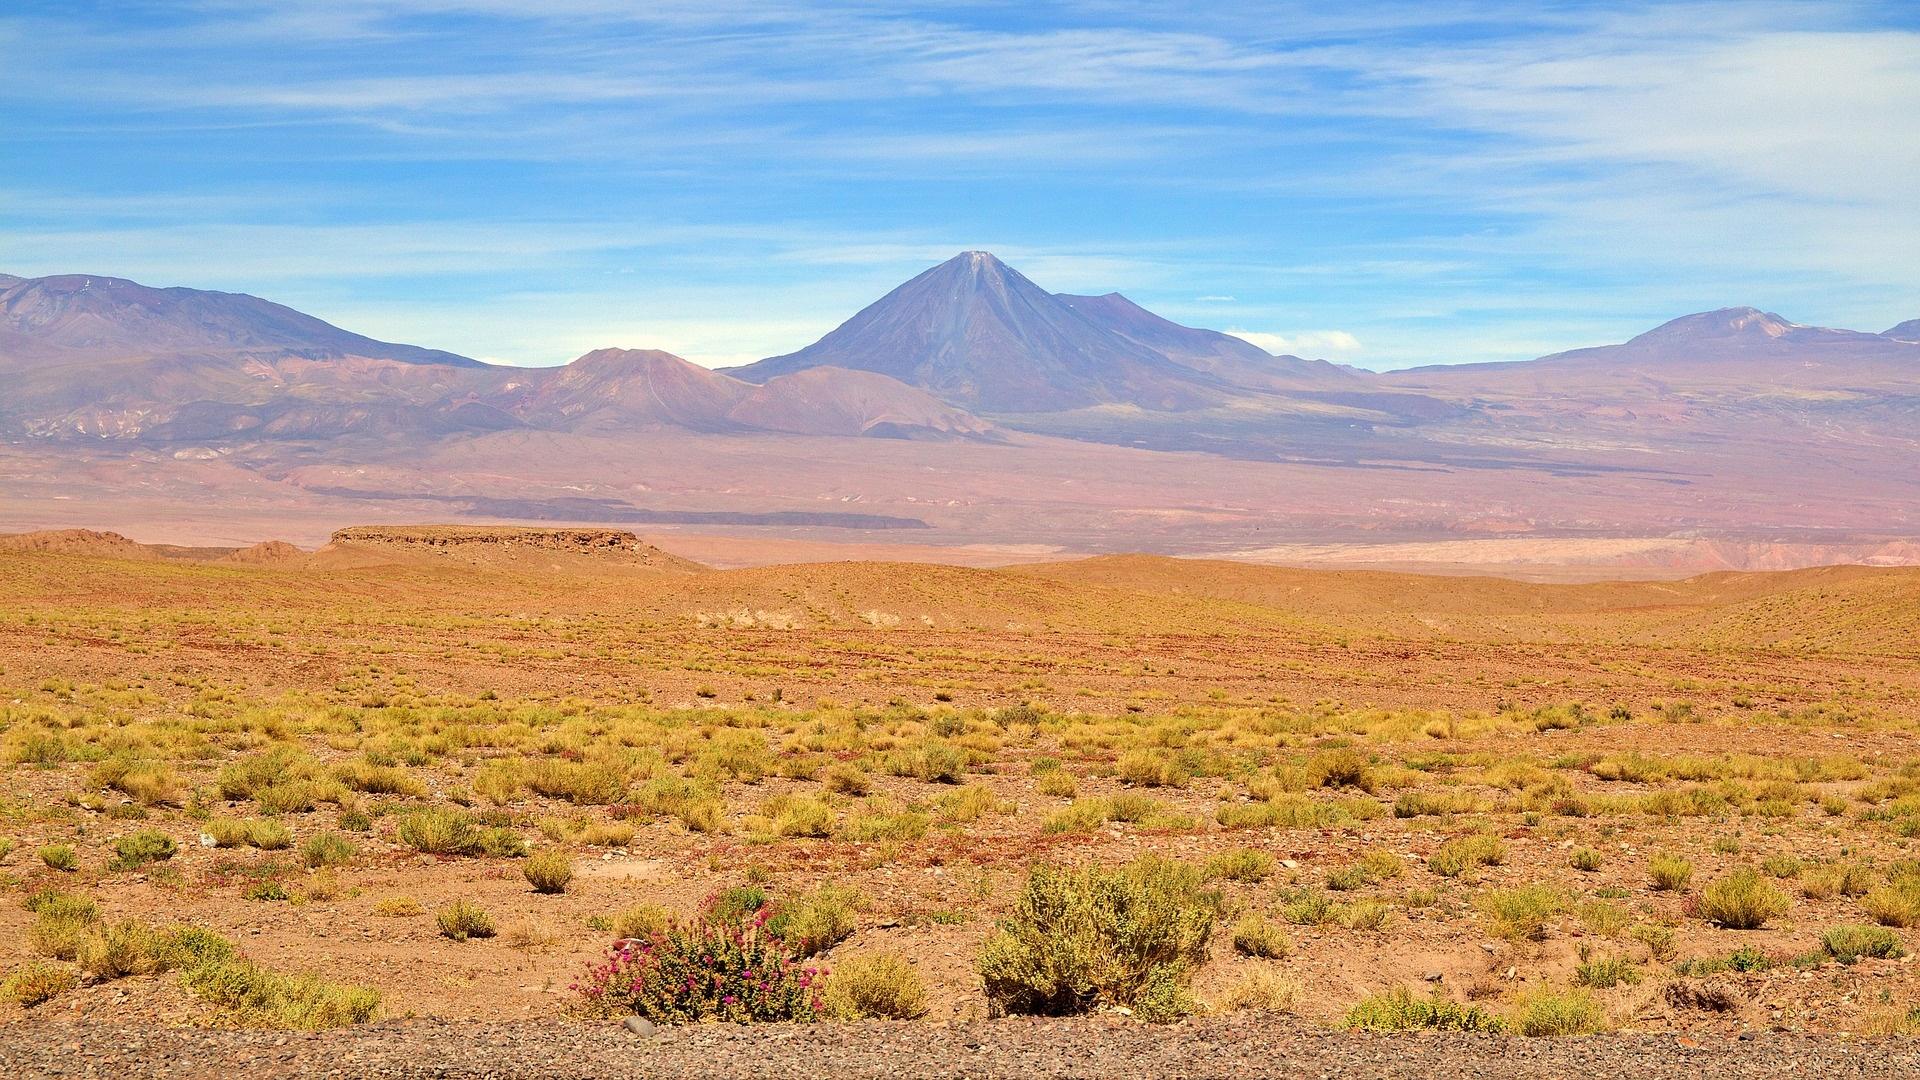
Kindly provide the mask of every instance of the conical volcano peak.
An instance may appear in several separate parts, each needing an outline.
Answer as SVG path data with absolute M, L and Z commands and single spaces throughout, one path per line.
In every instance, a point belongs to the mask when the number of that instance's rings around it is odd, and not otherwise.
M 1032 285 L 1026 278 L 990 252 L 978 250 L 969 250 L 960 253 L 925 272 L 925 276 L 940 281 L 968 281 L 986 284 L 1016 281 L 1026 285 Z
M 951 404 L 998 412 L 1049 412 L 1118 402 L 1154 409 L 1188 409 L 1220 398 L 1218 382 L 1099 324 L 984 250 L 961 252 L 904 283 L 804 350 L 738 369 L 740 377 L 757 382 L 813 367 L 830 366 L 877 372 L 927 390 Z
M 1055 412 L 1116 403 L 1160 412 L 1210 407 L 1246 391 L 1350 382 L 1328 366 L 1271 357 L 1250 344 L 1213 332 L 1183 327 L 1158 317 L 1116 292 L 1094 297 L 1050 293 L 989 252 L 968 249 L 918 274 L 806 349 L 734 370 L 739 377 L 756 382 L 813 367 L 828 366 L 880 372 L 965 408 L 1000 413 Z

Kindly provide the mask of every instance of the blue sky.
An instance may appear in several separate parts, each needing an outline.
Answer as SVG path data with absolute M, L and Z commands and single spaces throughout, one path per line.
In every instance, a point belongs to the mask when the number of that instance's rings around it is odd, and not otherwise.
M 1241 332 L 1266 346 L 1373 367 L 1521 357 L 1619 339 L 1688 310 L 1752 303 L 1799 321 L 1880 330 L 1920 311 L 1920 4 L 1900 3 L 1258 3 L 1190 5 L 1104 0 L 1050 5 L 554 0 L 100 3 L 17 0 L 0 17 L 0 271 L 86 272 L 262 294 L 363 332 L 515 363 L 559 363 L 596 346 L 662 347 L 717 366 L 801 347 L 898 282 L 961 249 L 990 249 L 1054 291 L 1120 291 L 1178 321 Z

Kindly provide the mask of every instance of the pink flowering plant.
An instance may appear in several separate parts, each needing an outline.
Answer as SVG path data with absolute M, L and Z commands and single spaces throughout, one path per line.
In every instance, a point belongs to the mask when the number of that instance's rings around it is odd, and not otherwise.
M 573 985 L 591 1008 L 610 1014 L 632 1013 L 660 1023 L 804 1021 L 817 1019 L 824 1008 L 825 969 L 800 964 L 782 940 L 766 930 L 764 911 L 737 922 L 705 920 L 674 926 L 650 938 L 623 939 L 614 943 L 606 960 L 590 967 L 584 978 Z

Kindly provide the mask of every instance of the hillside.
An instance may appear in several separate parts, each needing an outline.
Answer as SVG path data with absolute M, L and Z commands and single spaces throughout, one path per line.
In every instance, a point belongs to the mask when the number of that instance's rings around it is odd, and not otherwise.
M 325 607 L 336 586 L 353 592 L 394 587 L 402 598 L 427 589 L 462 607 L 507 603 L 535 609 L 638 620 L 647 625 L 791 631 L 832 629 L 1013 633 L 1230 635 L 1238 632 L 1287 633 L 1300 643 L 1326 643 L 1351 636 L 1429 642 L 1612 644 L 1651 647 L 1815 650 L 1920 656 L 1920 569 L 1847 566 L 1764 573 L 1719 572 L 1681 580 L 1546 584 L 1493 578 L 1291 568 L 1212 560 L 1123 555 L 985 569 L 924 563 L 846 562 L 782 564 L 718 571 L 662 550 L 628 532 L 604 529 L 423 525 L 346 527 L 311 554 L 281 543 L 227 551 L 138 544 L 118 534 L 81 531 L 0 536 L 14 569 L 53 584 L 62 566 L 101 562 L 80 577 L 103 575 L 114 561 L 142 563 L 141 581 L 165 587 L 142 604 L 191 604 L 197 588 L 279 595 L 294 609 Z M 324 593 L 310 594 L 305 582 L 331 582 Z
M 476 367 L 480 362 L 448 352 L 379 341 L 350 332 L 290 308 L 248 295 L 184 288 L 151 288 L 125 279 L 88 275 L 64 275 L 31 279 L 0 275 L 0 372 L 25 370 L 34 366 L 159 357 L 242 357 L 267 360 L 294 357 L 312 360 L 357 358 L 384 359 L 405 363 Z
M 555 368 L 504 368 L 377 343 L 254 298 L 73 278 L 8 281 L 16 312 L 0 342 L 7 386 L 0 399 L 0 518 L 23 528 L 166 525 L 187 546 L 282 537 L 313 545 L 341 518 L 472 518 L 616 525 L 703 525 L 778 530 L 767 539 L 884 541 L 881 531 L 924 530 L 932 547 L 1033 545 L 1073 552 L 1145 550 L 1294 561 L 1350 561 L 1585 578 L 1800 566 L 1840 561 L 1909 562 L 1920 531 L 1920 341 L 1800 324 L 1752 307 L 1683 316 L 1625 341 L 1526 361 L 1376 373 L 1267 353 L 1232 335 L 1171 323 L 1119 294 L 1052 294 L 985 252 L 968 252 L 917 275 L 805 350 L 722 373 L 656 349 L 598 349 Z

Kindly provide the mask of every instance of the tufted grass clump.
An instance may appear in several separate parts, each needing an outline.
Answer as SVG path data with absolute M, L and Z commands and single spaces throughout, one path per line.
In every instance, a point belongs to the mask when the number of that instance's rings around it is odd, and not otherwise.
M 1906 928 L 1920 926 L 1920 877 L 1904 875 L 1870 890 L 1861 898 L 1861 906 L 1874 921 L 1883 926 Z
M 1073 799 L 1078 795 L 1078 786 L 1074 777 L 1064 769 L 1057 768 L 1040 774 L 1033 785 L 1036 793 L 1048 797 Z
M 1305 770 L 1306 784 L 1315 788 L 1350 787 L 1371 793 L 1376 786 L 1369 758 L 1363 751 L 1349 747 L 1342 747 L 1316 753 L 1308 760 Z
M 840 764 L 828 768 L 822 776 L 821 783 L 826 791 L 859 797 L 863 797 L 871 793 L 872 780 L 866 771 L 852 764 Z
M 1102 1007 L 1125 1007 L 1144 1020 L 1165 1022 L 1191 1011 L 1194 1004 L 1188 988 L 1192 969 L 1201 963 L 1219 911 L 1220 895 L 1203 888 L 1204 872 L 1196 866 L 1148 856 L 1120 867 L 1071 869 L 1045 864 L 1034 866 L 1011 912 L 981 949 L 977 962 L 993 1014 L 1071 1015 Z
M 441 855 L 471 855 L 480 853 L 482 837 L 470 813 L 452 807 L 430 807 L 412 811 L 404 815 L 397 826 L 395 836 L 399 842 L 424 854 Z
M 1703 919 L 1729 929 L 1748 930 L 1761 928 L 1790 909 L 1791 901 L 1787 894 L 1772 884 L 1751 868 L 1741 868 L 1708 885 L 1700 894 L 1699 913 Z
M 29 896 L 25 906 L 36 916 L 27 933 L 28 944 L 39 954 L 58 960 L 74 960 L 100 919 L 98 906 L 90 897 L 53 890 L 46 890 Z
M 665 908 L 653 903 L 640 903 L 621 910 L 606 920 L 606 927 L 617 939 L 634 939 L 651 938 L 665 932 L 672 924 L 672 916 Z
M 0 1000 L 10 1001 L 24 1008 L 32 1008 L 45 1003 L 77 985 L 77 976 L 67 967 L 36 960 L 28 962 L 10 972 L 0 984 Z
M 1822 951 L 1844 965 L 1850 965 L 1862 958 L 1897 959 L 1906 954 L 1898 935 L 1882 926 L 1848 926 L 1832 927 L 1821 936 Z
M 545 895 L 556 895 L 564 893 L 574 874 L 572 860 L 565 852 L 555 848 L 547 848 L 528 856 L 522 864 L 522 874 L 536 892 Z
M 1399 877 L 1404 871 L 1404 861 L 1390 851 L 1376 849 L 1367 852 L 1360 861 L 1328 872 L 1326 879 L 1327 887 L 1336 891 L 1348 891 L 1378 884 L 1383 881 Z
M 78 858 L 75 848 L 69 843 L 55 843 L 42 846 L 37 853 L 43 864 L 50 869 L 61 872 L 72 872 L 78 868 Z
M 924 983 L 911 964 L 897 953 L 877 953 L 853 957 L 842 963 L 831 974 L 823 997 L 825 1016 L 844 1020 L 875 1019 L 912 1020 L 925 1015 L 927 1008 Z
M 1505 859 L 1505 846 L 1498 837 L 1483 833 L 1454 838 L 1442 843 L 1428 861 L 1429 869 L 1442 877 L 1457 877 L 1483 866 L 1499 865 Z
M 311 869 L 341 865 L 351 861 L 356 852 L 354 844 L 344 836 L 336 832 L 329 831 L 310 835 L 299 847 L 299 854 L 302 864 Z
M 1305 991 L 1299 980 L 1275 969 L 1274 965 L 1260 965 L 1247 972 L 1241 979 L 1227 989 L 1216 1003 L 1216 1007 L 1230 1011 L 1250 1011 L 1285 1014 L 1292 1012 Z
M 1691 861 L 1671 854 L 1661 853 L 1653 856 L 1649 861 L 1648 870 L 1651 886 L 1657 891 L 1678 891 L 1684 889 L 1691 879 L 1694 867 Z
M 1251 957 L 1274 959 L 1284 958 L 1292 949 L 1292 941 L 1280 925 L 1263 915 L 1255 914 L 1243 917 L 1235 924 L 1232 934 L 1232 943 L 1236 952 Z
M 419 916 L 424 913 L 424 907 L 413 897 L 402 895 L 390 895 L 377 900 L 371 909 L 374 916 L 394 918 Z
M 911 776 L 928 783 L 959 784 L 964 778 L 968 764 L 968 757 L 963 749 L 940 739 L 929 739 L 913 749 L 898 752 L 888 759 L 888 769 L 898 775 Z
M 1580 961 L 1575 968 L 1574 981 L 1579 986 L 1597 989 L 1610 989 L 1623 984 L 1631 985 L 1638 982 L 1641 976 L 1639 968 L 1624 956 L 1595 957 L 1587 947 L 1583 945 L 1580 952 Z
M 494 937 L 496 931 L 492 918 L 486 911 L 470 901 L 457 900 L 436 912 L 436 924 L 441 935 L 457 942 Z
M 1545 988 L 1523 995 L 1511 1019 L 1511 1028 L 1520 1035 L 1532 1037 L 1554 1037 L 1593 1034 L 1607 1030 L 1609 1025 L 1602 1004 L 1586 990 L 1562 990 Z
M 107 981 L 129 976 L 150 974 L 163 968 L 166 962 L 160 934 L 135 918 L 93 928 L 81 941 L 74 958 L 86 974 L 95 981 Z
M 773 832 L 780 837 L 793 838 L 805 837 L 824 838 L 833 835 L 837 821 L 833 808 L 821 799 L 805 796 L 782 797 L 773 818 Z
M 172 768 L 164 763 L 139 760 L 125 754 L 116 754 L 95 765 L 89 778 L 90 785 L 95 788 L 119 791 L 143 806 L 180 805 L 179 781 Z
M 858 891 L 850 887 L 826 885 L 785 902 L 774 904 L 766 923 L 767 931 L 785 942 L 797 957 L 806 958 L 825 951 L 852 935 L 857 925 L 857 912 L 867 901 Z
M 212 839 L 215 847 L 226 848 L 249 846 L 267 850 L 283 849 L 291 845 L 291 834 L 285 825 L 275 819 L 219 817 L 208 820 L 202 828 L 203 833 Z
M 108 862 L 109 869 L 119 871 L 132 870 L 151 863 L 171 859 L 177 852 L 177 845 L 167 834 L 151 829 L 142 829 L 118 838 L 114 844 L 114 857 Z
M 1256 884 L 1265 880 L 1272 874 L 1276 861 L 1270 853 L 1248 848 L 1239 848 L 1213 855 L 1205 864 L 1205 875 L 1210 880 L 1227 880 L 1250 884 Z
M 1508 889 L 1489 889 L 1476 898 L 1475 904 L 1490 920 L 1489 929 L 1494 935 L 1515 942 L 1539 941 L 1545 939 L 1548 920 L 1566 910 L 1566 898 L 1560 891 L 1550 886 L 1537 884 Z
M 189 991 L 223 1011 L 232 1022 L 245 1026 L 321 1030 L 366 1022 L 378 1012 L 382 995 L 372 988 L 333 983 L 310 975 L 288 975 L 242 959 L 232 958 L 202 964 L 186 972 L 181 982 Z
M 1402 985 L 1384 993 L 1367 997 L 1350 1008 L 1345 1018 L 1346 1025 L 1353 1030 L 1388 1032 L 1426 1030 L 1465 1032 L 1496 1032 L 1505 1030 L 1507 1024 L 1500 1017 L 1476 1006 L 1464 1005 L 1443 997 L 1437 992 L 1429 998 L 1418 998 Z

